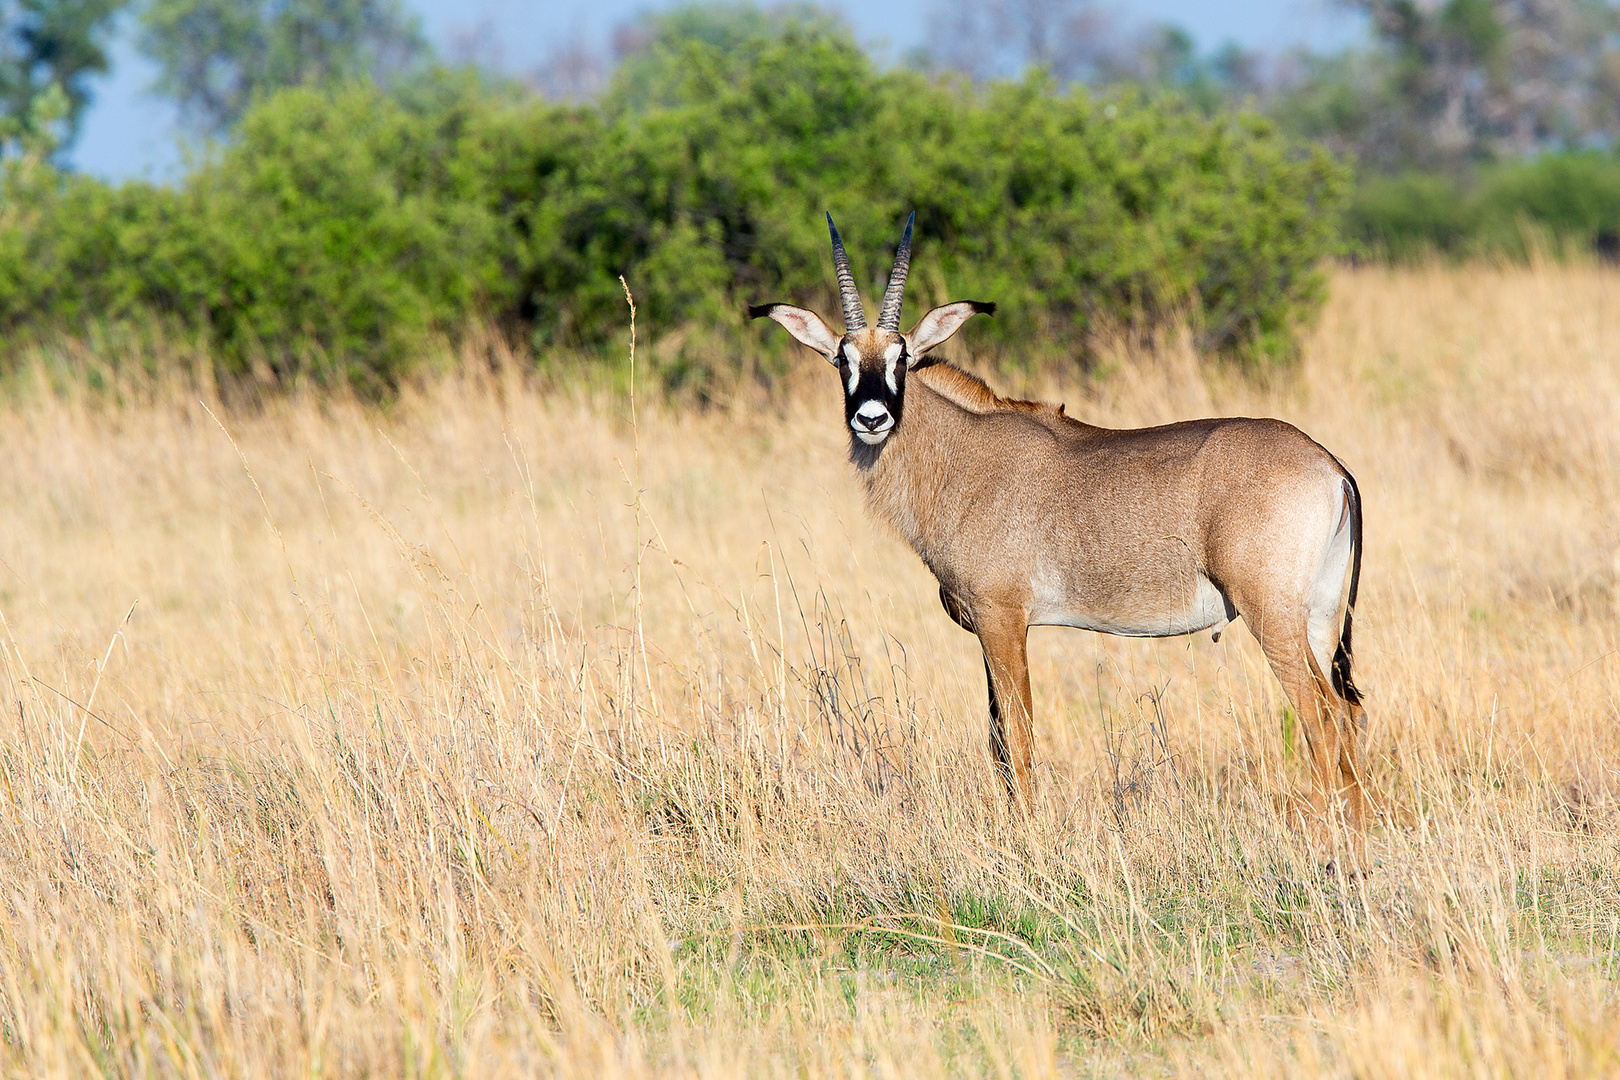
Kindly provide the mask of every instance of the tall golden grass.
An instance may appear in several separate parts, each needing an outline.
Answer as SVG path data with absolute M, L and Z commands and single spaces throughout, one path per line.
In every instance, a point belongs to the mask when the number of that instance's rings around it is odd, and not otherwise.
M 1328 878 L 1281 808 L 1304 779 L 1283 697 L 1246 632 L 1149 642 L 1047 629 L 1031 635 L 1041 789 L 1033 817 L 1011 820 L 987 762 L 983 676 L 974 641 L 942 615 L 925 568 L 866 519 L 846 459 L 837 386 L 813 358 L 788 402 L 693 413 L 534 390 L 511 366 L 414 390 L 388 412 L 302 397 L 230 412 L 179 387 L 121 385 L 97 393 L 19 388 L 0 414 L 0 1058 L 8 1075 L 765 1076 L 1101 1075 L 1572 1076 L 1620 1073 L 1620 515 L 1620 278 L 1590 267 L 1340 272 L 1299 376 L 1261 389 L 1198 363 L 1181 344 L 1114 349 L 1094 380 L 1054 388 L 1076 417 L 1121 427 L 1209 413 L 1275 414 L 1303 426 L 1359 476 L 1368 541 L 1356 628 L 1358 679 L 1369 696 L 1368 760 L 1381 811 L 1365 880 Z

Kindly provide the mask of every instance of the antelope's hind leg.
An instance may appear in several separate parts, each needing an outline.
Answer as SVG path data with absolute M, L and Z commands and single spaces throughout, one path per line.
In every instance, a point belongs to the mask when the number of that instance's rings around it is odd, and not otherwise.
M 1312 775 L 1308 802 L 1318 838 L 1328 851 L 1333 849 L 1335 824 L 1344 824 L 1352 866 L 1365 866 L 1365 824 L 1367 801 L 1362 781 L 1359 707 L 1339 695 L 1321 671 L 1302 634 L 1262 637 L 1261 646 L 1298 716 Z
M 1334 534 L 1307 597 L 1273 597 L 1271 603 L 1250 604 L 1257 617 L 1244 616 L 1297 713 L 1313 776 L 1309 804 L 1321 840 L 1331 851 L 1335 824 L 1342 822 L 1347 831 L 1352 863 L 1365 865 L 1365 825 L 1368 802 L 1363 782 L 1360 740 L 1363 714 L 1349 672 L 1347 588 Z M 1333 671 L 1344 688 L 1343 694 L 1328 673 Z
M 1306 657 L 1312 684 L 1325 710 L 1324 722 L 1336 728 L 1336 752 L 1328 763 L 1328 779 L 1335 809 L 1342 796 L 1358 859 L 1364 862 L 1364 837 L 1369 800 L 1363 782 L 1361 746 L 1365 715 L 1351 675 L 1350 635 L 1360 556 L 1359 496 L 1352 481 L 1343 478 L 1339 485 L 1339 509 L 1311 589 L 1306 627 Z

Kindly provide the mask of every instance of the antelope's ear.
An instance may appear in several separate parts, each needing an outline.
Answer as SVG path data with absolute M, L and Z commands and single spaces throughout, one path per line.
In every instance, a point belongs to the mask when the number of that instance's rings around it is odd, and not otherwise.
M 748 310 L 751 318 L 769 317 L 785 327 L 799 342 L 820 353 L 831 362 L 836 362 L 835 358 L 841 338 L 831 331 L 819 316 L 808 310 L 780 303 L 770 303 L 761 305 L 751 305 Z
M 936 307 L 923 316 L 905 336 L 908 343 L 908 350 L 913 359 L 913 364 L 927 352 L 952 337 L 970 317 L 979 313 L 994 315 L 996 304 L 976 301 L 959 301 Z

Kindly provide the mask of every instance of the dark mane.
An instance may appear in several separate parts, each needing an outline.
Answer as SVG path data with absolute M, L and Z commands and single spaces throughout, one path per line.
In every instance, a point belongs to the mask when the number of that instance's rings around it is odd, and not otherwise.
M 980 414 L 1001 411 L 1018 411 L 1067 420 L 1064 404 L 1005 398 L 997 394 L 981 379 L 947 362 L 939 362 L 915 370 L 912 377 L 919 377 L 933 390 L 965 409 Z

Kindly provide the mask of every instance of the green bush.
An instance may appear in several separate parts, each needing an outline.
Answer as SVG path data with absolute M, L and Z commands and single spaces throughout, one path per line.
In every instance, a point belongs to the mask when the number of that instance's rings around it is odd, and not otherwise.
M 843 37 L 793 31 L 724 53 L 698 44 L 633 66 L 608 97 L 600 201 L 580 199 L 577 229 L 589 228 L 632 274 L 655 325 L 734 318 L 744 301 L 774 298 L 826 305 L 833 292 L 823 208 L 835 212 L 867 292 L 880 294 L 905 213 L 918 211 L 911 310 L 964 295 L 997 300 L 1002 310 L 989 334 L 1048 350 L 1054 340 L 1075 350 L 1098 315 L 1139 326 L 1188 315 L 1200 320 L 1205 347 L 1275 360 L 1290 357 L 1297 323 L 1314 309 L 1347 175 L 1329 156 L 1288 144 L 1269 123 L 1253 115 L 1211 118 L 1176 101 L 1062 92 L 1041 77 L 980 92 L 906 72 L 880 73 Z
M 1458 257 L 1493 255 L 1524 259 L 1537 247 L 1556 253 L 1594 252 L 1612 256 L 1620 237 L 1620 157 L 1593 152 L 1548 155 L 1534 160 L 1486 166 L 1470 179 L 1424 174 L 1368 178 L 1357 187 L 1346 213 L 1344 234 L 1353 247 L 1364 252 L 1404 260 L 1439 255 Z
M 175 243 L 184 224 L 177 193 L 137 182 L 114 187 L 80 176 L 60 173 L 36 156 L 5 162 L 0 177 L 0 329 L 10 341 L 26 330 L 78 329 L 98 320 L 126 318 L 146 307 L 152 296 L 151 271 L 155 253 Z
M 1596 153 L 1551 155 L 1532 162 L 1503 165 L 1489 172 L 1476 197 L 1481 229 L 1480 247 L 1523 256 L 1528 232 L 1522 225 L 1529 223 L 1531 237 L 1538 233 L 1559 247 L 1591 251 L 1602 245 L 1612 245 L 1620 234 L 1620 158 Z
M 725 48 L 695 40 L 655 44 L 625 65 L 599 103 L 564 108 L 443 72 L 385 93 L 371 86 L 283 91 L 253 108 L 228 143 L 173 189 L 138 183 L 112 187 L 20 160 L 8 163 L 0 205 L 0 327 L 11 340 L 55 332 L 82 333 L 98 322 L 155 321 L 204 337 L 228 373 L 262 364 L 282 378 L 340 378 L 385 389 L 434 344 L 484 320 L 545 349 L 597 349 L 623 332 L 623 273 L 670 378 L 704 378 L 736 364 L 740 349 L 783 349 L 743 330 L 743 305 L 766 298 L 833 307 L 824 208 L 837 215 L 867 291 L 880 293 L 904 213 L 917 209 L 918 237 L 908 311 L 960 296 L 998 300 L 1003 316 L 986 329 L 1014 349 L 1078 352 L 1098 318 L 1145 327 L 1188 316 L 1208 347 L 1259 361 L 1288 359 L 1299 323 L 1315 310 L 1347 176 L 1325 153 L 1296 147 L 1256 115 L 1209 117 L 1176 101 L 1062 91 L 1039 77 L 982 91 L 904 71 L 879 72 L 847 35 L 830 24 L 789 20 Z
M 0 326 L 8 331 L 51 329 L 82 333 L 94 321 L 160 320 L 204 333 L 227 374 L 261 363 L 278 376 L 347 377 L 361 383 L 390 383 L 437 338 L 455 333 L 486 304 L 506 304 L 510 221 L 502 218 L 496 191 L 505 159 L 513 153 L 512 131 L 531 132 L 532 123 L 510 123 L 520 107 L 451 85 L 414 103 L 361 84 L 329 94 L 302 88 L 278 94 L 250 113 L 227 150 L 195 170 L 177 190 L 132 182 L 117 188 L 13 162 L 4 201 L 16 220 L 0 219 Z
M 1469 205 L 1455 180 L 1446 176 L 1413 172 L 1393 177 L 1375 177 L 1359 183 L 1346 210 L 1344 229 L 1346 238 L 1357 251 L 1401 260 L 1416 258 L 1435 252 L 1459 252 L 1478 229 L 1474 208 Z
M 434 334 L 449 331 L 499 282 L 500 230 L 486 190 L 490 149 L 477 111 L 456 104 L 424 115 L 366 88 L 352 88 L 329 98 L 303 88 L 277 95 L 247 116 L 231 149 L 190 178 L 185 203 L 201 245 L 195 255 L 204 273 L 182 284 L 175 299 L 199 306 L 226 355 L 239 359 L 261 349 L 273 369 L 288 371 L 322 356 L 386 376 L 399 360 L 421 350 Z

